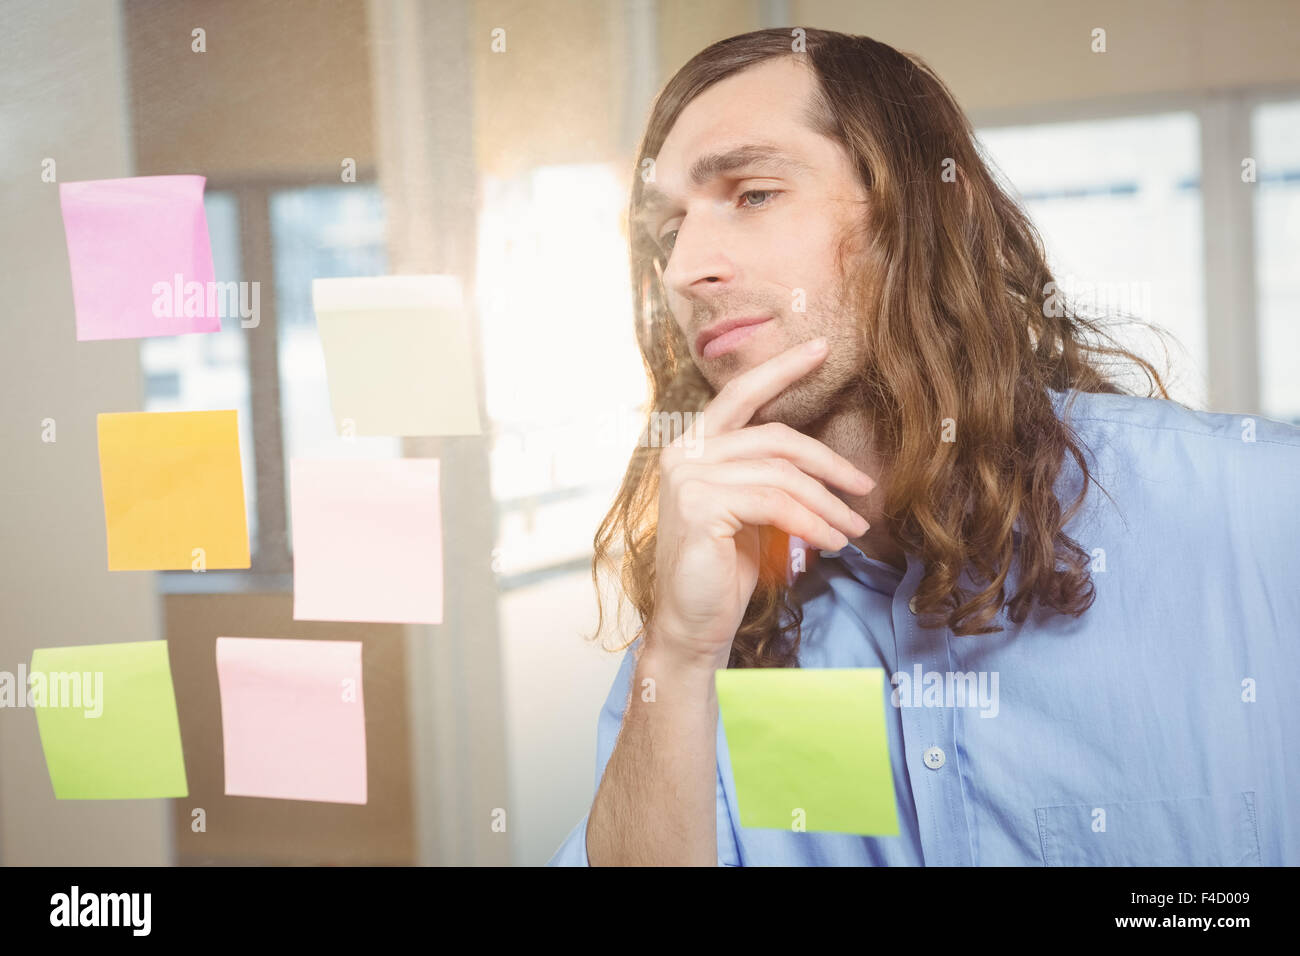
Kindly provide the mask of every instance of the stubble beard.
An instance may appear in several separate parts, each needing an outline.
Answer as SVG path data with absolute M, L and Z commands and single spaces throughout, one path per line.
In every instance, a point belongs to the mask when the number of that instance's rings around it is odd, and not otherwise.
M 804 433 L 812 433 L 830 415 L 843 411 L 846 404 L 856 401 L 863 347 L 860 317 L 856 313 L 847 284 L 842 280 L 829 308 L 819 310 L 806 322 L 801 322 L 801 331 L 786 347 L 821 336 L 827 337 L 828 354 L 820 364 L 758 409 L 751 420 L 752 424 L 779 422 Z

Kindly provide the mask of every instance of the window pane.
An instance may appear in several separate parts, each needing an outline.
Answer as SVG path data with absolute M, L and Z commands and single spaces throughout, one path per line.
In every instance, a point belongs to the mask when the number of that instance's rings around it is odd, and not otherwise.
M 144 410 L 152 412 L 237 409 L 241 461 L 252 559 L 256 563 L 257 521 L 255 469 L 255 449 L 253 444 L 246 342 L 246 336 L 257 332 L 241 328 L 241 315 L 223 316 L 221 332 L 149 338 L 141 342 L 141 359 L 145 382 Z M 215 282 L 241 282 L 238 204 L 233 194 L 213 191 L 203 197 L 213 256 Z
M 647 388 L 634 333 L 625 239 L 619 226 L 627 191 L 614 168 L 603 164 L 540 167 L 511 180 L 485 177 L 479 228 L 477 308 L 483 328 L 486 404 L 494 432 L 491 467 L 493 497 L 503 505 L 498 523 L 501 572 L 513 573 L 590 555 L 593 534 L 616 489 L 638 435 Z
M 1165 346 L 1173 380 L 1166 383 L 1173 398 L 1195 407 L 1204 407 L 1207 391 L 1199 152 L 1199 124 L 1194 114 L 1182 112 L 1118 119 L 978 130 L 989 157 L 1018 191 L 1025 208 L 1044 239 L 1050 267 L 1065 292 L 1077 289 L 1081 295 L 1167 329 L 1174 341 L 1120 326 L 1116 339 L 1166 372 Z M 1123 383 L 1144 389 L 1145 378 L 1139 375 Z
M 339 438 L 332 414 L 324 358 L 311 301 L 311 283 L 314 278 L 385 275 L 387 271 L 386 225 L 382 191 L 373 183 L 313 187 L 275 192 L 271 197 L 270 211 L 275 268 L 281 407 L 285 462 L 286 502 L 291 502 L 289 461 L 294 458 L 377 458 L 400 457 L 401 439 L 396 437 Z M 292 510 L 289 506 L 286 524 L 292 543 Z
M 1257 161 L 1257 177 L 1255 213 L 1262 413 L 1267 417 L 1300 423 L 1300 266 L 1300 100 L 1259 106 L 1252 117 L 1253 156 Z

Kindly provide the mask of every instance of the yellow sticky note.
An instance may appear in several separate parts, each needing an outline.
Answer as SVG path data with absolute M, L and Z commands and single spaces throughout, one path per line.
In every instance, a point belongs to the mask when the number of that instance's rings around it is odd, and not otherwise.
M 98 416 L 99 453 L 106 521 L 109 570 L 197 570 L 250 568 L 250 556 L 241 467 L 236 410 L 182 412 L 103 413 Z
M 778 668 L 717 670 L 715 681 L 742 827 L 895 836 L 899 833 L 885 719 L 882 668 L 822 669 Z

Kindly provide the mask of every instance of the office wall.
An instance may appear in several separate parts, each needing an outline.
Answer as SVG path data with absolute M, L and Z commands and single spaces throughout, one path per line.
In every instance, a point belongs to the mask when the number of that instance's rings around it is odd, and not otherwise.
M 302 0 L 250 3 L 239 0 L 126 0 L 123 4 L 138 176 L 199 172 L 213 179 L 300 178 L 317 172 L 338 179 L 341 159 L 351 157 L 364 169 L 374 165 L 371 70 L 366 44 L 366 5 L 358 0 Z M 192 52 L 192 30 L 204 28 L 207 53 Z
M 794 21 L 867 35 L 924 58 L 949 85 L 966 111 L 994 111 L 1091 100 L 1290 83 L 1300 80 L 1300 59 L 1294 53 L 1300 11 L 1292 0 L 1172 0 L 1061 2 L 1014 0 L 977 4 L 946 0 L 919 5 L 885 0 L 796 0 L 790 4 Z M 1091 53 L 1091 30 L 1105 29 L 1107 53 Z

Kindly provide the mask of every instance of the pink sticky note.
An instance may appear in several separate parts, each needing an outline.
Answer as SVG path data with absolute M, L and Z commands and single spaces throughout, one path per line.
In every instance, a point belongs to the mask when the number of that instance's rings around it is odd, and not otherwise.
M 294 572 L 294 620 L 441 624 L 443 607 L 442 554 L 438 459 L 328 460 L 293 459 L 290 466 Z
M 215 640 L 224 744 L 225 794 L 231 795 L 359 804 L 367 803 L 367 773 L 361 642 L 345 641 L 222 637 Z
M 173 175 L 60 183 L 59 192 L 71 270 L 78 341 L 159 336 L 220 331 L 219 290 L 215 289 L 213 262 L 203 201 L 205 176 Z

